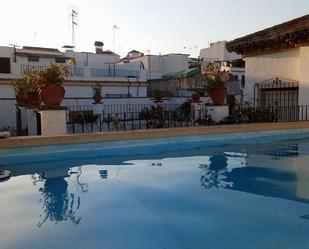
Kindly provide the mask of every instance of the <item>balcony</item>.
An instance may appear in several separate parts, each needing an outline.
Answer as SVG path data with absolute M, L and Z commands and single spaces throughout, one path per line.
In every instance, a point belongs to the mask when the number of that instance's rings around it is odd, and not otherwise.
M 30 70 L 35 70 L 40 72 L 46 69 L 49 66 L 41 65 L 21 65 L 20 68 L 20 74 L 24 74 L 26 72 Z M 80 67 L 71 67 L 69 73 L 70 77 L 84 77 L 84 68 Z
M 140 71 L 134 70 L 125 70 L 109 68 L 110 69 L 100 68 L 90 68 L 90 76 L 93 77 L 134 77 L 138 78 L 140 75 Z
M 85 75 L 84 68 L 80 67 L 70 67 L 70 76 L 73 77 L 84 77 Z
M 115 68 L 106 67 L 108 68 L 91 67 L 81 67 L 75 66 L 70 68 L 69 79 L 75 79 L 92 80 L 90 79 L 96 80 L 102 78 L 138 78 L 142 77 L 141 75 L 141 71 L 139 70 L 134 70 L 122 69 L 118 66 Z M 42 71 L 48 67 L 48 65 L 20 65 L 20 73 L 21 75 L 25 73 L 25 72 L 33 69 L 38 71 Z
M 40 72 L 46 69 L 47 67 L 48 66 L 38 65 L 21 65 L 20 68 L 20 74 L 22 75 L 28 71 L 31 70 L 35 70 Z

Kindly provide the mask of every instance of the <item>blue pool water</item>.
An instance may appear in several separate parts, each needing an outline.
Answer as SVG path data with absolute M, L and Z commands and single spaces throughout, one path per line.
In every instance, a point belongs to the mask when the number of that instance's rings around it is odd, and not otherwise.
M 129 141 L 124 141 L 29 148 L 23 149 L 0 150 L 0 169 L 12 170 L 12 179 L 0 183 L 0 249 L 93 249 L 97 248 L 104 249 L 226 249 L 304 249 L 309 248 L 309 130 L 286 131 L 240 134 L 212 135 Z

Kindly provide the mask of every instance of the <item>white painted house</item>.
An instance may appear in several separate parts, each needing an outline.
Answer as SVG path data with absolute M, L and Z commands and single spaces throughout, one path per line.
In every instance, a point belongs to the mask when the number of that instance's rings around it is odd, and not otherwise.
M 280 106 L 284 107 L 289 106 L 296 106 L 309 105 L 309 15 L 308 15 L 283 23 L 235 40 L 228 43 L 227 47 L 229 51 L 233 51 L 243 55 L 246 61 L 246 81 L 244 98 L 256 106 L 263 107 L 267 107 Z
M 138 62 L 142 63 L 147 75 L 147 79 L 149 80 L 153 80 L 162 79 L 163 76 L 180 72 L 187 71 L 189 68 L 188 57 L 190 56 L 187 54 L 182 54 L 170 53 L 172 54 L 160 55 L 143 55 L 139 57 L 129 60 L 132 62 Z
M 227 41 L 218 41 L 220 42 L 211 43 L 209 47 L 200 50 L 201 72 L 202 74 L 207 67 L 209 63 L 211 63 L 218 67 L 220 71 L 224 71 L 228 72 L 233 75 L 240 81 L 244 81 L 245 71 L 245 69 L 243 65 L 240 66 L 239 64 L 243 64 L 245 63 L 240 63 L 238 62 L 242 62 L 242 56 L 234 52 L 229 52 L 226 48 Z
M 242 56 L 234 52 L 229 52 L 226 48 L 227 41 L 217 41 L 219 42 L 211 43 L 209 47 L 200 50 L 200 60 L 207 62 L 229 62 L 241 59 L 243 57 Z
M 103 42 L 95 42 L 95 53 L 85 52 L 77 52 L 70 50 L 62 51 L 52 48 L 28 47 L 17 48 L 4 46 L 0 47 L 0 128 L 6 126 L 15 126 L 15 95 L 12 89 L 9 85 L 10 81 L 18 77 L 21 77 L 26 70 L 32 69 L 42 70 L 52 63 L 64 64 L 69 60 L 74 59 L 75 65 L 70 68 L 70 75 L 65 81 L 64 85 L 66 92 L 65 99 L 63 105 L 87 105 L 92 104 L 93 100 L 92 86 L 97 82 L 102 83 L 102 91 L 104 99 L 107 99 L 109 103 L 113 104 L 124 103 L 122 99 L 129 98 L 138 98 L 147 97 L 147 83 L 146 72 L 143 66 L 140 62 L 120 63 L 120 56 L 110 51 L 103 51 Z

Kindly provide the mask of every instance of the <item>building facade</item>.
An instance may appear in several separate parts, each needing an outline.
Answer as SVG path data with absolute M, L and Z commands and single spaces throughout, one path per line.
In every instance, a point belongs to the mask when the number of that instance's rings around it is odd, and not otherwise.
M 147 83 L 146 72 L 140 62 L 120 63 L 120 56 L 110 51 L 103 51 L 103 42 L 95 42 L 95 53 L 85 52 L 75 52 L 70 49 L 63 51 L 51 48 L 27 47 L 18 48 L 16 47 L 0 47 L 0 128 L 7 126 L 14 127 L 16 122 L 16 106 L 15 94 L 9 83 L 16 78 L 20 77 L 29 69 L 43 70 L 52 63 L 63 64 L 69 61 L 74 61 L 74 65 L 70 66 L 70 73 L 64 82 L 64 86 L 66 93 L 63 105 L 91 105 L 93 101 L 92 99 L 93 93 L 92 86 L 98 82 L 102 84 L 102 94 L 104 99 L 108 99 L 110 104 L 117 104 L 119 99 L 123 103 L 123 99 L 138 98 L 147 98 Z M 129 100 L 130 104 L 133 101 Z
M 147 80 L 155 80 L 162 79 L 165 75 L 177 73 L 181 72 L 186 71 L 189 69 L 188 54 L 177 54 L 171 53 L 173 54 L 159 55 L 143 55 L 139 57 L 130 60 L 130 62 L 138 62 L 142 63 L 147 75 Z
M 211 43 L 209 47 L 200 50 L 200 60 L 207 62 L 229 62 L 237 60 L 242 59 L 242 56 L 234 52 L 229 52 L 226 48 L 227 41 L 218 41 L 220 42 Z
M 246 81 L 244 98 L 256 106 L 261 107 L 274 107 L 279 106 L 284 107 L 309 105 L 309 44 L 309 15 L 307 15 L 275 26 L 235 40 L 228 43 L 227 47 L 229 51 L 233 51 L 241 54 L 245 57 L 246 63 Z

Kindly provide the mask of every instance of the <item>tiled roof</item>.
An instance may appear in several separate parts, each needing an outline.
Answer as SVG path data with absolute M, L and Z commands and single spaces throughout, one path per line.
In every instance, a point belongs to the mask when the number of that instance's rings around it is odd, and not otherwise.
M 309 15 L 308 15 L 274 26 L 252 34 L 239 38 L 227 43 L 226 46 L 229 52 L 235 52 L 239 54 L 247 55 L 259 53 L 264 53 L 270 51 L 286 49 L 296 47 L 303 44 L 309 44 Z

